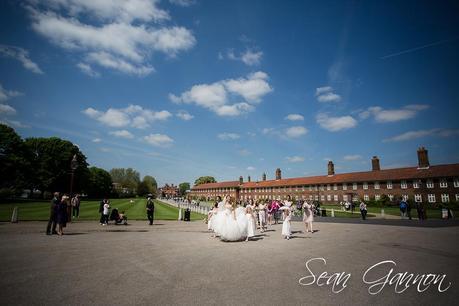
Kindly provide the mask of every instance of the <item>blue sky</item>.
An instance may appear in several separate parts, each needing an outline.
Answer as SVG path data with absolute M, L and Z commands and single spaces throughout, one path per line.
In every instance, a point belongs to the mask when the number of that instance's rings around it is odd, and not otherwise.
M 61 137 L 76 143 L 86 155 L 90 164 L 109 170 L 114 167 L 134 167 L 143 175 L 154 175 L 160 183 L 192 182 L 200 175 L 213 175 L 218 180 L 236 180 L 241 175 L 259 179 L 264 171 L 272 179 L 277 166 L 282 169 L 284 177 L 308 176 L 326 173 L 327 159 L 333 160 L 337 172 L 368 170 L 372 155 L 380 156 L 382 168 L 417 165 L 416 150 L 421 145 L 428 148 L 431 164 L 458 163 L 459 65 L 459 12 L 457 3 L 424 1 L 238 1 L 136 0 L 124 1 L 50 0 L 30 1 L 1 1 L 0 7 L 0 121 L 12 125 L 22 137 Z

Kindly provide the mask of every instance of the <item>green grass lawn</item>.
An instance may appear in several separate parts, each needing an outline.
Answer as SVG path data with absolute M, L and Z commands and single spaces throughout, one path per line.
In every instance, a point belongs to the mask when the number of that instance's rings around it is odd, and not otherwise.
M 21 203 L 10 203 L 0 204 L 0 221 L 10 221 L 12 212 L 14 207 L 18 206 L 18 216 L 19 221 L 33 221 L 48 220 L 49 216 L 50 202 L 25 202 Z M 146 205 L 146 200 L 142 198 L 132 199 L 115 199 L 111 200 L 111 208 L 117 208 L 120 212 L 124 210 L 129 220 L 147 220 L 145 207 Z M 178 220 L 178 209 L 163 202 L 155 200 L 155 220 Z M 98 210 L 100 201 L 82 201 L 80 207 L 80 216 L 79 220 L 99 220 L 100 216 Z M 191 215 L 191 220 L 200 220 L 204 219 L 204 215 L 192 212 Z M 133 199 L 133 203 L 129 202 Z

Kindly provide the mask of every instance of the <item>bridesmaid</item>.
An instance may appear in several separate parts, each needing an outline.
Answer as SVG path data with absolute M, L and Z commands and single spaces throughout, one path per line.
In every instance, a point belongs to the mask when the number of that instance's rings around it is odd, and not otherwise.
M 285 239 L 289 240 L 291 235 L 291 226 L 290 222 L 291 218 L 291 214 L 290 210 L 286 209 L 287 210 L 283 210 L 284 214 L 284 220 L 282 224 L 282 234 L 285 238 Z
M 258 214 L 260 227 L 260 231 L 263 233 L 266 226 L 266 206 L 264 202 L 262 201 L 261 200 L 258 206 Z
M 313 207 L 311 203 L 310 205 L 306 200 L 303 205 L 303 221 L 305 224 L 306 232 L 310 231 L 312 234 L 313 232 L 312 224 L 313 220 L 313 210 L 312 212 Z
M 267 224 L 269 225 L 273 225 L 273 218 L 274 212 L 273 201 L 271 201 L 268 203 L 267 210 Z

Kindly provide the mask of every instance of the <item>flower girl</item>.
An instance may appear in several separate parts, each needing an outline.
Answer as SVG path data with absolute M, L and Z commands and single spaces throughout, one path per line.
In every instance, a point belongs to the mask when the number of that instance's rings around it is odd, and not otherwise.
M 291 227 L 290 222 L 291 218 L 291 214 L 290 210 L 286 209 L 285 211 L 284 209 L 284 220 L 282 226 L 282 235 L 286 237 L 284 238 L 288 240 L 290 239 L 291 231 Z
M 255 217 L 254 216 L 252 207 L 249 204 L 246 208 L 246 215 L 248 222 L 248 228 L 246 241 L 248 241 L 250 237 L 252 237 L 255 235 L 256 225 Z

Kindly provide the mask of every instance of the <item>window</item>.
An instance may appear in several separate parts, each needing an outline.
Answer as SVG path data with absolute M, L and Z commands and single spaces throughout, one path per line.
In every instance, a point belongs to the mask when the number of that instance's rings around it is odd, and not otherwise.
M 449 201 L 449 194 L 441 194 L 441 199 L 442 203 L 448 203 Z
M 459 179 L 457 178 L 455 178 L 454 181 L 453 185 L 454 183 L 454 187 L 458 188 L 459 186 Z
M 440 182 L 440 188 L 446 188 L 448 187 L 447 180 L 445 179 L 441 179 Z
M 327 190 L 331 190 L 331 188 L 330 184 L 327 184 Z
M 347 190 L 347 183 L 343 183 L 342 185 L 342 189 L 345 190 Z
M 333 186 L 333 190 L 338 190 L 338 188 L 337 184 L 334 184 Z
M 428 202 L 430 203 L 434 203 L 436 202 L 435 198 L 435 194 L 428 194 Z
M 313 195 L 309 195 L 309 200 L 313 201 L 311 200 L 313 200 Z
M 315 191 L 318 191 L 318 186 L 317 185 L 313 186 L 315 187 Z
M 365 182 L 363 184 L 363 189 L 366 190 L 368 189 L 368 184 L 369 183 Z
M 353 183 L 353 190 L 357 190 L 357 183 Z
M 420 188 L 421 182 L 420 180 L 414 180 L 413 183 L 413 188 Z
M 379 194 L 375 194 L 375 200 L 380 200 L 380 195 Z
M 392 181 L 387 181 L 387 189 L 392 189 L 393 187 Z
M 407 189 L 407 184 L 406 180 L 402 180 L 401 183 L 401 189 Z
M 317 195 L 314 196 L 315 201 L 318 201 L 319 200 L 319 196 Z
M 348 195 L 343 195 L 343 201 L 348 201 Z
M 311 185 L 309 185 L 309 191 L 313 191 L 313 186 Z
M 327 195 L 327 201 L 331 201 L 331 195 Z
M 429 188 L 434 188 L 434 184 L 433 180 L 430 179 L 426 181 L 426 187 Z
M 334 195 L 333 197 L 334 201 L 338 201 L 338 195 Z
M 302 186 L 302 192 L 304 192 L 306 187 L 307 186 Z
M 380 185 L 379 182 L 374 182 L 374 189 L 380 189 Z
M 321 195 L 320 197 L 322 202 L 323 201 L 325 200 L 325 195 Z
M 422 198 L 421 194 L 415 194 L 414 199 L 415 197 L 415 202 L 422 202 Z
M 459 194 L 457 194 L 455 195 L 456 201 L 459 201 Z
M 406 195 L 402 195 L 402 199 L 405 201 L 408 201 L 409 200 L 409 196 L 405 194 Z
M 388 194 L 388 199 L 389 197 L 390 201 L 393 201 L 394 197 L 394 195 L 390 194 Z
M 324 191 L 325 188 L 324 185 L 320 185 L 320 190 L 323 191 Z
M 364 200 L 367 201 L 369 201 L 369 195 L 367 194 L 364 195 Z

